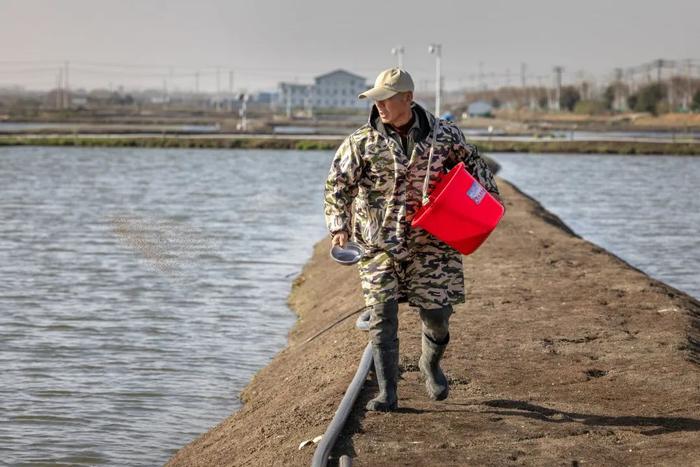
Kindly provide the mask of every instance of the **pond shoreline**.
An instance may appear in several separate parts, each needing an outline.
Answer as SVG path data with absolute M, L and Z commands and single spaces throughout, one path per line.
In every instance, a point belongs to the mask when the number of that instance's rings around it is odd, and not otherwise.
M 335 150 L 342 141 L 342 137 L 332 135 L 325 137 L 301 135 L 297 137 L 270 135 L 207 135 L 173 134 L 169 133 L 161 135 L 84 134 L 60 134 L 45 135 L 41 134 L 0 135 L 0 146 L 65 146 L 112 147 L 205 148 L 277 149 L 312 150 Z M 587 154 L 700 155 L 700 142 L 680 139 L 676 142 L 632 141 L 586 141 L 564 140 L 520 141 L 473 138 L 470 140 L 479 146 L 482 152 L 572 153 Z
M 457 307 L 451 323 L 452 339 L 443 364 L 451 383 L 450 399 L 440 403 L 429 400 L 419 379 L 420 327 L 416 313 L 402 305 L 400 312 L 400 356 L 399 411 L 389 414 L 365 413 L 364 403 L 377 390 L 374 382 L 367 382 L 333 455 L 349 454 L 357 465 L 446 465 L 456 461 L 474 465 L 589 463 L 599 465 L 692 464 L 700 455 L 696 439 L 700 426 L 700 360 L 700 301 L 650 277 L 611 254 L 572 233 L 559 219 L 506 181 L 498 181 L 508 210 L 502 223 L 480 251 L 464 260 L 468 302 Z M 363 304 L 356 270 L 331 263 L 327 239 L 317 244 L 313 256 L 295 281 L 289 303 L 299 317 L 289 336 L 288 346 L 266 367 L 259 371 L 241 395 L 244 407 L 176 453 L 169 466 L 250 465 L 309 465 L 314 448 L 297 448 L 301 442 L 323 434 L 355 370 L 368 336 L 354 329 L 352 318 L 341 322 L 309 343 L 304 341 Z

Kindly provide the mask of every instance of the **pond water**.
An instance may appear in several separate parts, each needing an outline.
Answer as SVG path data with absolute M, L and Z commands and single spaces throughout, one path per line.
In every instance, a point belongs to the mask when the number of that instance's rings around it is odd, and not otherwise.
M 325 234 L 322 213 L 322 186 L 331 160 L 329 152 L 54 148 L 0 148 L 0 459 L 10 465 L 156 465 L 164 463 L 176 450 L 239 408 L 238 394 L 255 372 L 285 346 L 287 333 L 296 318 L 286 305 L 291 282 L 311 254 L 312 245 Z

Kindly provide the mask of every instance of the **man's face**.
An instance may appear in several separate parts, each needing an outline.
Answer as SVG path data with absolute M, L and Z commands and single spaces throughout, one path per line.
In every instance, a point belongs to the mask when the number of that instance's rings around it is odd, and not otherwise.
M 411 113 L 412 92 L 405 92 L 403 93 L 399 93 L 387 99 L 379 101 L 375 101 L 381 119 L 384 124 L 399 125 L 404 124 L 410 119 Z

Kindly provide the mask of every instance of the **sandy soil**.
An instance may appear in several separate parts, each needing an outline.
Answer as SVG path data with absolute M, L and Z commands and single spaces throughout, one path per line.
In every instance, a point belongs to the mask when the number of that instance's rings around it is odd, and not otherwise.
M 696 128 L 700 127 L 700 113 L 683 114 L 673 113 L 671 114 L 664 114 L 656 117 L 646 114 L 634 120 L 633 123 L 639 126 L 652 126 L 678 128 L 686 128 L 684 127 Z
M 401 369 L 399 412 L 387 414 L 367 413 L 362 409 L 377 387 L 369 378 L 334 455 L 351 454 L 354 466 L 428 465 L 700 465 L 700 376 L 698 336 L 700 332 L 700 302 L 650 278 L 601 249 L 571 234 L 554 216 L 501 180 L 500 185 L 509 211 L 501 225 L 480 251 L 465 260 L 468 300 L 451 319 L 452 340 L 443 364 L 451 383 L 450 398 L 441 403 L 428 400 L 416 369 L 420 348 L 419 318 L 410 308 L 400 309 Z M 362 306 L 356 269 L 333 264 L 327 257 L 328 244 L 323 240 L 297 280 L 289 302 L 300 318 L 290 335 L 290 345 L 253 379 L 242 395 L 245 407 L 178 452 L 168 466 L 310 465 L 314 447 L 298 449 L 299 443 L 323 433 L 355 370 L 368 335 L 354 329 L 354 315 L 308 343 L 304 341 L 344 315 Z

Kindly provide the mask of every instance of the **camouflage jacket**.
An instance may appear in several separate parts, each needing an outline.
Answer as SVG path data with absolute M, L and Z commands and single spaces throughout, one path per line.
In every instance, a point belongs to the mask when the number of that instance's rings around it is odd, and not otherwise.
M 405 258 L 411 250 L 429 253 L 443 253 L 454 250 L 422 229 L 412 229 L 411 222 L 417 210 L 421 207 L 422 190 L 427 168 L 435 121 L 435 117 L 414 102 L 413 107 L 415 123 L 409 132 L 407 148 L 412 149 L 409 155 L 405 153 L 399 137 L 381 122 L 376 107 L 372 108 L 369 121 L 344 140 L 335 154 L 325 186 L 325 216 L 327 227 L 332 234 L 343 230 L 352 234 L 353 239 L 363 245 L 368 253 L 384 251 L 399 259 Z M 466 142 L 464 135 L 455 124 L 441 120 L 435 145 L 430 174 L 429 191 L 433 189 L 441 172 L 445 173 L 462 160 L 468 171 L 490 192 L 499 194 L 492 174 L 475 146 Z

